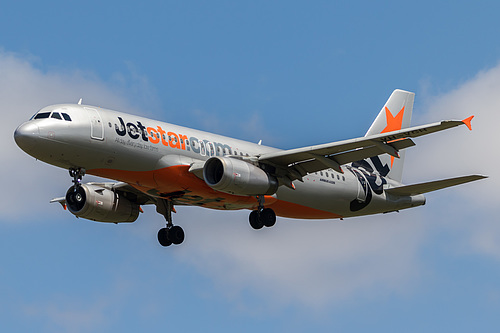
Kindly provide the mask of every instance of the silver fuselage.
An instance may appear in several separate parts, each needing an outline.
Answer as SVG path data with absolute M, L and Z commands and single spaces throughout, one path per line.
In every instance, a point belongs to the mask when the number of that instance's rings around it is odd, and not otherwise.
M 204 161 L 213 156 L 230 156 L 247 158 L 281 150 L 270 147 L 137 116 L 96 107 L 73 104 L 61 104 L 46 107 L 38 112 L 68 114 L 71 120 L 54 118 L 32 119 L 18 127 L 15 133 L 16 142 L 24 151 L 37 159 L 62 168 L 85 168 L 87 173 L 124 182 L 153 197 L 163 197 L 176 193 L 176 203 L 216 209 L 255 209 L 258 203 L 255 197 L 240 196 L 217 192 L 208 186 L 202 178 L 189 171 L 191 166 Z M 328 169 L 304 176 L 302 180 L 292 181 L 295 189 L 282 185 L 273 196 L 266 196 L 266 200 L 279 216 L 298 218 L 339 218 L 395 211 L 425 204 L 424 195 L 406 196 L 394 196 L 385 193 L 385 189 L 401 185 L 389 179 L 382 177 L 376 172 L 348 165 L 343 167 L 344 173 Z

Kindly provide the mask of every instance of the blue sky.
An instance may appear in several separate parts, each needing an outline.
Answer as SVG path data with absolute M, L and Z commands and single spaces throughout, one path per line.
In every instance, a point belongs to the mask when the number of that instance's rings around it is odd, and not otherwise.
M 347 2 L 254 1 L 246 3 L 223 1 L 100 2 L 70 3 L 61 1 L 33 2 L 3 3 L 0 15 L 0 109 L 5 125 L 0 137 L 3 160 L 1 168 L 3 190 L 0 196 L 0 321 L 5 331 L 45 332 L 172 331 L 343 331 L 348 332 L 495 331 L 500 323 L 500 231 L 496 173 L 500 98 L 499 4 L 493 1 Z M 417 146 L 408 150 L 404 178 L 408 183 L 472 173 L 490 174 L 489 180 L 427 195 L 427 205 L 400 213 L 338 221 L 304 221 L 280 219 L 274 228 L 257 233 L 248 226 L 248 212 L 219 212 L 193 208 L 179 208 L 174 220 L 188 233 L 184 245 L 166 249 L 157 245 L 156 234 L 164 219 L 148 206 L 137 222 L 129 225 L 109 225 L 78 219 L 47 201 L 63 194 L 72 183 L 66 171 L 36 161 L 15 147 L 12 135 L 17 125 L 48 104 L 78 101 L 150 117 L 174 123 L 283 148 L 291 148 L 362 136 L 392 91 L 397 88 L 416 92 L 413 124 L 475 116 L 472 133 L 462 128 L 416 140 Z

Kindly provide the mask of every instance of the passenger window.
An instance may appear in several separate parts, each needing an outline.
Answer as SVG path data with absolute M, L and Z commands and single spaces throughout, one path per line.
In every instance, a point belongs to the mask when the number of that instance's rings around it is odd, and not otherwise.
M 49 118 L 50 114 L 50 112 L 41 112 L 43 113 L 39 113 L 33 118 L 36 119 L 42 119 Z
M 62 113 L 62 115 L 64 119 L 64 120 L 69 121 L 71 121 L 71 119 L 69 115 L 65 113 Z
M 51 118 L 53 118 L 57 119 L 62 120 L 62 119 L 59 113 L 55 112 L 53 112 L 51 116 Z
M 323 176 L 323 172 L 321 170 L 320 175 Z
M 200 143 L 199 141 L 200 147 L 200 153 L 202 156 L 206 156 L 206 148 L 205 143 L 206 142 L 202 141 Z

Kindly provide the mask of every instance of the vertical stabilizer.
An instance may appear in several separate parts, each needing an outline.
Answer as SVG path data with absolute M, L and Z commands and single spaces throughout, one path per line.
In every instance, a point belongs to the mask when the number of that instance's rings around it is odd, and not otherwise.
M 409 127 L 410 127 L 413 106 L 414 98 L 414 93 L 409 92 L 397 89 L 391 95 L 372 124 L 365 136 L 367 136 L 394 131 Z M 386 176 L 401 183 L 405 155 L 405 151 L 400 151 L 400 158 L 396 158 L 387 154 L 379 155 L 378 157 L 382 165 L 385 169 L 389 168 L 389 171 Z M 372 157 L 372 163 L 379 169 L 376 162 Z

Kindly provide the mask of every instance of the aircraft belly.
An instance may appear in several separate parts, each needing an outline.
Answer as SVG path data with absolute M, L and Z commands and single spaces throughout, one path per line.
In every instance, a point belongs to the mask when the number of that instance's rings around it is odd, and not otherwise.
M 258 206 L 256 198 L 247 196 L 238 196 L 216 191 L 209 187 L 205 182 L 188 171 L 190 166 L 188 165 L 179 165 L 148 171 L 128 171 L 113 169 L 97 169 L 89 170 L 89 173 L 102 177 L 114 179 L 128 183 L 143 192 L 154 197 L 172 199 L 175 203 L 198 206 L 215 209 L 229 210 L 240 209 L 252 209 Z M 274 200 L 270 196 L 270 200 Z
M 181 204 L 197 206 L 214 209 L 227 210 L 248 209 L 252 210 L 258 208 L 258 203 L 256 198 L 251 196 L 242 196 L 234 195 L 214 190 L 208 186 L 205 182 L 196 176 L 189 172 L 189 165 L 178 165 L 150 171 L 126 171 L 114 169 L 99 169 L 87 170 L 92 174 L 103 177 L 114 179 L 128 183 L 143 192 L 154 197 L 172 199 L 177 204 Z M 310 207 L 300 202 L 291 202 L 279 199 L 277 196 L 265 196 L 265 206 L 273 208 L 278 216 L 300 218 L 338 218 L 342 216 L 329 211 L 325 211 Z

